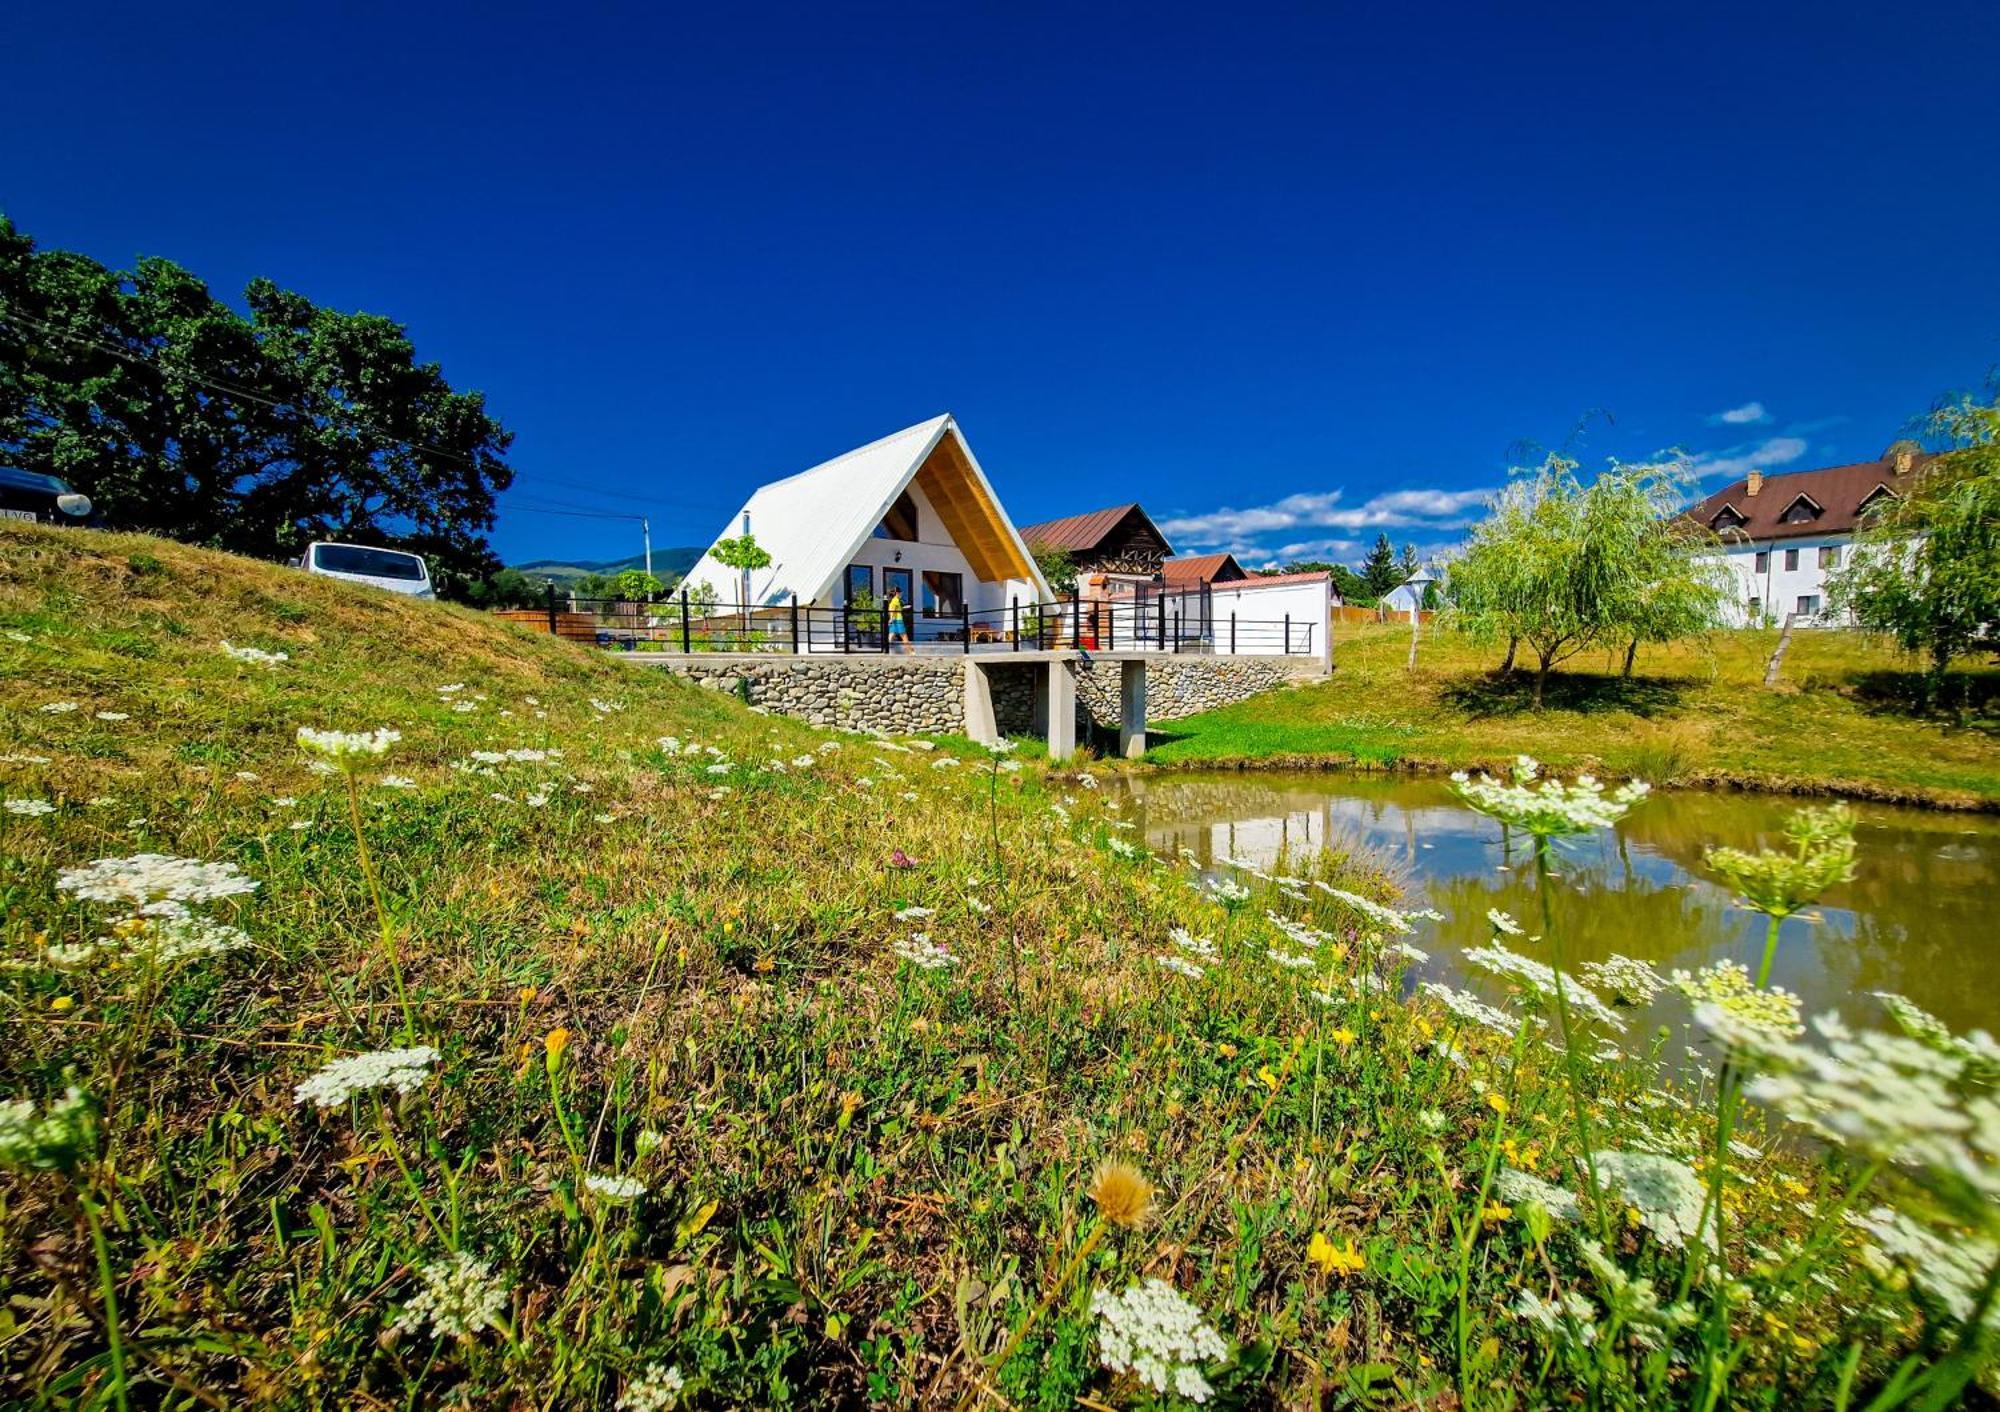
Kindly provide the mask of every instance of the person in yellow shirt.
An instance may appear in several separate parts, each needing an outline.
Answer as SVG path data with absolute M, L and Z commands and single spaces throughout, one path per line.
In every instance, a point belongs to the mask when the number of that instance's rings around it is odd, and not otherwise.
M 905 654 L 911 649 L 908 635 L 904 601 L 899 587 L 890 588 L 886 606 L 888 636 L 891 644 L 900 643 Z

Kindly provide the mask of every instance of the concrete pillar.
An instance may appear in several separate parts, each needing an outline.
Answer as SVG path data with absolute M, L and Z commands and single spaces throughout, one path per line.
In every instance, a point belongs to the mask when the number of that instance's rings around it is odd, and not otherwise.
M 1000 735 L 997 729 L 991 678 L 986 667 L 976 659 L 968 657 L 964 662 L 964 697 L 963 704 L 964 730 L 967 737 L 979 744 L 990 746 L 998 743 Z
M 1029 668 L 1032 674 L 1030 731 L 1034 734 L 1046 736 L 1048 731 L 1049 669 L 1047 665 L 1040 665 Z
M 1047 741 L 1051 760 L 1065 761 L 1075 753 L 1077 744 L 1076 721 L 1076 667 L 1074 661 L 1054 660 L 1048 664 L 1046 701 Z
M 1131 658 L 1120 662 L 1120 705 L 1119 746 L 1121 755 L 1127 758 L 1137 758 L 1145 753 L 1146 745 L 1147 677 L 1146 662 L 1141 658 Z

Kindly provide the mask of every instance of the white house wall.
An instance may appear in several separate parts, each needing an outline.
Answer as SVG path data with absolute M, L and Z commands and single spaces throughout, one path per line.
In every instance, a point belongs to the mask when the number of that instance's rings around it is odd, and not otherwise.
M 898 568 L 911 570 L 914 602 L 910 605 L 920 636 L 928 636 L 925 627 L 958 629 L 958 620 L 923 619 L 917 609 L 922 600 L 922 575 L 925 570 L 960 574 L 967 603 L 974 618 L 1006 612 L 1011 599 L 1028 605 L 1037 597 L 1033 586 L 1019 579 L 989 583 L 978 580 L 964 554 L 946 533 L 937 512 L 915 481 L 906 489 L 917 511 L 918 537 L 914 542 L 870 537 L 842 567 L 840 580 L 834 591 L 834 602 L 824 606 L 845 606 L 845 573 L 847 565 L 867 565 L 873 570 L 873 590 L 880 604 L 883 594 L 882 568 Z
M 1787 615 L 1800 611 L 1800 598 L 1817 597 L 1819 612 L 1800 621 L 1833 622 L 1826 613 L 1826 581 L 1833 568 L 1820 567 L 1820 549 L 1830 546 L 1838 551 L 1838 566 L 1846 567 L 1853 552 L 1851 535 L 1836 534 L 1819 537 L 1785 540 L 1766 545 L 1729 546 L 1723 559 L 1736 581 L 1736 591 L 1729 606 L 1729 620 L 1738 627 L 1753 622 L 1749 606 L 1754 600 L 1760 607 L 1760 623 L 1781 624 Z M 1770 555 L 1766 571 L 1756 571 L 1756 557 L 1761 551 Z M 1797 551 L 1797 567 L 1786 568 L 1787 550 Z

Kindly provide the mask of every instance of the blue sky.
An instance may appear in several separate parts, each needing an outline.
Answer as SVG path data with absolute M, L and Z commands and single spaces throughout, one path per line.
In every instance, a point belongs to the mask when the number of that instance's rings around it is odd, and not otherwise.
M 2000 104 L 2000 7 L 1988 3 L 1927 6 L 1228 7 L 934 6 L 32 6 L 10 17 L 0 56 L 0 206 L 37 239 L 122 264 L 143 253 L 176 257 L 230 298 L 260 273 L 327 303 L 388 314 L 519 434 L 496 544 L 508 558 L 616 555 L 636 546 L 636 526 L 528 513 L 531 504 L 650 513 L 656 543 L 707 542 L 751 487 L 948 408 L 1021 522 L 1138 498 L 1182 547 L 1355 557 L 1379 528 L 1424 546 L 1453 540 L 1523 440 L 1558 446 L 1593 412 L 1579 449 L 1588 465 L 1683 445 L 1716 477 L 1754 462 L 1793 469 L 1873 456 L 1942 390 L 1976 384 L 2000 358 L 1999 187 L 1990 170 Z

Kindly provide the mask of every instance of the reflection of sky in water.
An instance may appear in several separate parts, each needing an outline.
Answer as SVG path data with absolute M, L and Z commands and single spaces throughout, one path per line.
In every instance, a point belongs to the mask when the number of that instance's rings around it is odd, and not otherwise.
M 1532 933 L 1541 931 L 1529 840 L 1460 805 L 1440 780 L 1333 774 L 1138 776 L 1129 784 L 1147 843 L 1169 856 L 1188 848 L 1210 867 L 1229 857 L 1265 866 L 1330 847 L 1364 852 L 1405 881 L 1413 906 L 1420 898 L 1447 915 L 1415 941 L 1433 954 L 1427 976 L 1462 980 L 1457 953 L 1488 941 L 1487 908 L 1509 911 Z M 1782 928 L 1773 981 L 1801 995 L 1809 1012 L 1836 1008 L 1858 1022 L 1880 1018 L 1871 991 L 1898 990 L 1958 1028 L 2000 1028 L 2000 994 L 1990 977 L 2000 958 L 2000 927 L 1989 909 L 2000 897 L 2000 820 L 1858 804 L 1859 876 Z M 1701 854 L 1710 845 L 1771 846 L 1796 802 L 1748 794 L 1659 794 L 1639 807 L 1617 831 L 1557 841 L 1553 910 L 1571 966 L 1621 953 L 1650 961 L 1664 971 L 1734 958 L 1755 970 L 1762 952 L 1766 919 L 1730 905 L 1728 892 L 1700 875 Z M 1685 1011 L 1667 1004 L 1654 1018 L 1679 1022 Z M 1546 948 L 1519 944 L 1544 960 Z

